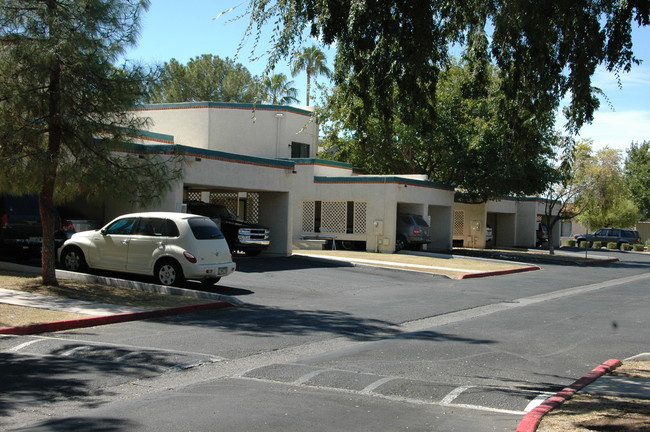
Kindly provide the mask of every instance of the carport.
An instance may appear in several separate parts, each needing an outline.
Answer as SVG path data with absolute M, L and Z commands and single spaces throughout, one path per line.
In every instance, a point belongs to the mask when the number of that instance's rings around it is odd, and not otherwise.
M 517 219 L 517 202 L 512 199 L 504 199 L 497 201 L 490 201 L 486 203 L 486 225 L 491 228 L 493 237 L 492 244 L 487 244 L 487 247 L 510 247 L 515 246 Z

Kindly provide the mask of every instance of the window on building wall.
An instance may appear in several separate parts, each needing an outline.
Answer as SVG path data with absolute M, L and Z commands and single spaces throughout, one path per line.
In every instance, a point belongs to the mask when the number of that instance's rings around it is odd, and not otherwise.
M 308 144 L 300 143 L 296 142 L 292 142 L 291 147 L 291 158 L 310 158 L 310 145 Z

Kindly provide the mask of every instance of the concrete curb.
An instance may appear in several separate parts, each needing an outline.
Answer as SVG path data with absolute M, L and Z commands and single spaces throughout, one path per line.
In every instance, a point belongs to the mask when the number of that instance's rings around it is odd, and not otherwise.
M 620 258 L 609 258 L 607 259 L 603 259 L 597 260 L 599 259 L 593 260 L 585 261 L 580 264 L 584 265 L 588 265 L 599 264 L 616 262 L 620 262 Z
M 0 334 L 4 334 L 25 335 L 80 328 L 96 326 L 138 320 L 155 318 L 180 314 L 232 307 L 233 305 L 224 301 L 206 303 L 163 309 L 139 312 L 130 312 L 118 314 L 77 319 L 34 324 L 24 326 L 0 328 Z
M 536 266 L 528 266 L 526 267 L 503 270 L 483 272 L 479 273 L 470 273 L 462 275 L 459 279 L 466 279 L 486 277 L 502 275 L 517 273 L 531 271 L 540 270 L 540 267 Z
M 614 359 L 610 359 L 594 369 L 590 372 L 579 379 L 553 396 L 547 399 L 537 407 L 526 414 L 516 430 L 516 432 L 535 432 L 543 416 L 569 399 L 577 392 L 593 382 L 598 378 L 614 369 L 622 364 L 621 360 Z
M 71 279 L 111 286 L 130 288 L 142 291 L 156 293 L 174 295 L 178 295 L 211 301 L 224 301 L 240 307 L 245 303 L 235 297 L 221 294 L 176 287 L 159 285 L 151 283 L 135 281 L 106 276 L 102 276 L 85 273 L 79 273 L 56 269 L 56 278 Z M 41 274 L 41 268 L 25 265 L 0 261 L 0 269 L 10 271 L 22 273 L 30 273 L 36 275 Z
M 619 262 L 620 258 L 612 257 L 593 258 L 587 261 L 580 261 L 583 257 L 584 253 L 581 254 L 577 251 L 557 251 L 557 255 L 539 254 L 528 254 L 514 250 L 496 250 L 488 249 L 474 250 L 467 249 L 456 251 L 455 255 L 477 258 L 495 258 L 500 261 L 507 260 L 512 260 L 518 262 L 533 262 L 545 264 L 570 265 L 586 265 L 603 264 L 615 262 Z
M 400 263 L 395 263 L 396 266 L 388 266 L 377 263 L 367 262 L 359 262 L 354 259 L 338 258 L 327 256 L 318 256 L 296 253 L 292 255 L 300 259 L 311 260 L 317 262 L 335 262 L 344 264 L 351 267 L 360 267 L 381 268 L 386 270 L 404 272 L 413 272 L 454 279 L 453 277 L 443 274 L 438 274 L 425 271 L 414 268 L 412 269 L 399 267 Z M 462 275 L 457 279 L 464 279 L 484 277 L 495 276 L 535 270 L 540 270 L 541 268 L 533 265 L 520 268 L 503 270 L 468 273 Z M 446 268 L 450 271 L 462 272 L 462 269 Z M 410 254 L 408 255 L 425 256 L 428 255 Z M 475 258 L 478 260 L 484 260 L 481 258 Z M 410 264 L 403 264 L 407 266 Z

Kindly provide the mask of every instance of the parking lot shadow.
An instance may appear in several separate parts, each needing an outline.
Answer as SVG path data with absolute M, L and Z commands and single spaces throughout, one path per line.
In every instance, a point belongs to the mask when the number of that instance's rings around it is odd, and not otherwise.
M 329 336 L 342 337 L 360 341 L 369 341 L 396 337 L 428 341 L 459 341 L 476 344 L 489 344 L 495 342 L 491 340 L 463 338 L 452 334 L 427 331 L 406 332 L 397 324 L 387 321 L 356 316 L 342 311 L 320 310 L 306 310 L 286 309 L 256 305 L 248 305 L 243 307 L 224 309 L 216 316 L 212 313 L 198 313 L 165 317 L 156 320 L 167 323 L 177 323 L 184 326 L 194 326 L 212 328 L 257 336 L 272 337 L 285 334 L 298 335 L 306 335 L 325 334 Z

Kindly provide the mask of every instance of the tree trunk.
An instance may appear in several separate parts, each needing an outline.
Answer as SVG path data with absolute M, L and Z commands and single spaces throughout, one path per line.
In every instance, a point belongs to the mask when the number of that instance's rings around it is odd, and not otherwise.
M 42 284 L 55 286 L 59 284 L 56 278 L 56 250 L 55 246 L 56 212 L 54 205 L 54 193 L 62 138 L 61 95 L 61 68 L 60 59 L 55 56 L 50 73 L 50 81 L 48 86 L 49 104 L 49 114 L 47 120 L 48 133 L 47 138 L 47 147 L 44 158 L 44 167 L 41 191 L 39 195 L 39 208 L 42 225 L 42 248 L 41 253 L 42 275 Z M 53 16 L 57 6 L 55 0 L 48 0 L 48 9 Z M 55 31 L 51 26 L 49 31 Z
M 310 97 L 311 77 L 311 72 L 308 68 L 306 71 L 307 77 L 306 100 L 306 106 L 309 106 L 310 104 Z
M 554 227 L 561 218 L 553 216 L 550 216 L 548 220 L 549 220 L 548 227 L 548 235 L 549 253 L 550 255 L 554 255 L 555 253 L 553 237 L 553 233 Z
M 57 286 L 58 282 L 56 278 L 56 252 L 55 243 L 56 219 L 56 212 L 54 207 L 53 198 L 54 183 L 53 181 L 48 184 L 44 185 L 39 196 L 39 205 L 42 228 L 42 248 L 41 252 L 42 274 L 42 282 L 44 285 Z

